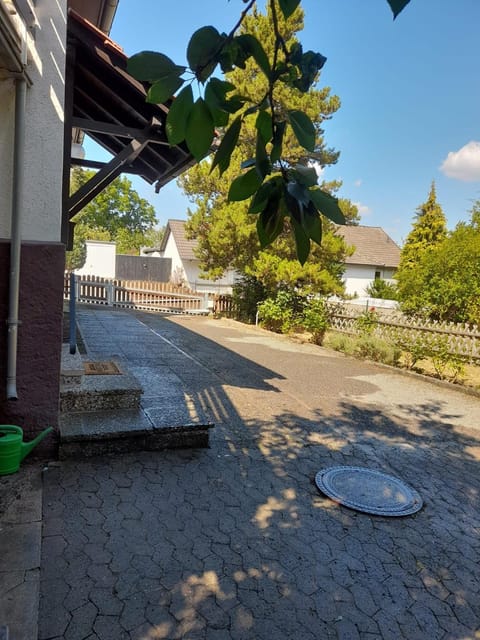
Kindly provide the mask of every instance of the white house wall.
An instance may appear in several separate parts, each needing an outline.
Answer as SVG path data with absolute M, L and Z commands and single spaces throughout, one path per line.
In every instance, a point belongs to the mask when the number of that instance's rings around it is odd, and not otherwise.
M 370 284 L 375 280 L 375 272 L 380 271 L 380 277 L 388 282 L 394 282 L 393 277 L 394 269 L 378 266 L 377 267 L 366 265 L 346 265 L 346 267 L 343 279 L 345 283 L 345 292 L 347 295 L 358 296 L 362 296 L 366 295 L 366 290 Z
M 111 242 L 93 241 L 86 241 L 86 256 L 85 263 L 81 269 L 76 269 L 75 272 L 78 275 L 93 275 L 106 278 L 115 278 L 116 260 L 116 244 Z
M 22 222 L 21 233 L 23 241 L 60 241 L 62 195 L 64 92 L 66 29 L 66 0 L 44 0 L 36 5 L 37 26 L 35 30 L 35 41 L 29 39 L 28 72 L 33 84 L 27 90 L 24 174 L 25 186 L 21 201 Z M 14 83 L 11 79 L 2 79 L 0 83 L 0 157 L 2 161 L 2 170 L 0 174 L 0 237 L 9 239 L 10 235 L 12 182 L 12 169 L 15 96 Z

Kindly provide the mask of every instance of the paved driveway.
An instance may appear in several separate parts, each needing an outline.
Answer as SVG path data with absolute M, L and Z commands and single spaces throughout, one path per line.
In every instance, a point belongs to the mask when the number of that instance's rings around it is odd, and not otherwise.
M 157 367 L 168 367 L 188 403 L 212 415 L 216 424 L 209 449 L 132 454 L 120 457 L 64 462 L 45 473 L 40 639 L 238 639 L 444 639 L 468 640 L 480 637 L 480 473 L 480 400 L 427 382 L 231 322 L 192 317 L 172 318 L 98 310 L 89 312 L 88 331 L 103 331 L 111 337 L 98 355 L 116 355 L 140 378 L 147 393 Z M 316 472 L 323 467 L 341 464 L 366 466 L 396 475 L 418 489 L 426 504 L 417 515 L 401 518 L 369 516 L 338 506 L 320 494 L 312 482 Z

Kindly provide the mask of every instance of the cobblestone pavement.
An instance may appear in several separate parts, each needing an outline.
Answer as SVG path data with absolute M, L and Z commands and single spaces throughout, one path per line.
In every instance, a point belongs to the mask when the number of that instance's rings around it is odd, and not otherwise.
M 186 397 L 212 413 L 216 424 L 209 449 L 142 453 L 56 463 L 44 473 L 44 521 L 41 582 L 40 640 L 140 640 L 167 639 L 244 640 L 385 639 L 471 640 L 480 637 L 480 468 L 480 400 L 333 354 L 325 350 L 297 344 L 253 330 L 197 318 L 172 320 L 97 310 L 89 330 L 92 336 L 108 332 L 112 341 L 104 348 L 127 361 L 140 377 L 154 376 L 155 366 L 170 366 Z M 399 476 L 420 492 L 426 505 L 417 515 L 401 518 L 371 516 L 340 507 L 320 494 L 312 481 L 320 468 L 340 464 L 366 466 Z M 122 323 L 127 323 L 130 340 L 122 343 Z

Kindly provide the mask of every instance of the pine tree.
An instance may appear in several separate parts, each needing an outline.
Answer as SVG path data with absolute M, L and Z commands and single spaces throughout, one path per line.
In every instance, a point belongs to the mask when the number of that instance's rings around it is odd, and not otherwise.
M 287 286 L 300 282 L 322 292 L 340 292 L 343 260 L 346 250 L 343 240 L 334 236 L 333 225 L 323 220 L 324 233 L 321 247 L 315 245 L 309 258 L 303 268 L 297 261 L 295 247 L 286 221 L 284 231 L 271 247 L 261 251 L 256 226 L 257 216 L 248 214 L 248 201 L 228 202 L 227 197 L 229 185 L 240 172 L 241 161 L 256 155 L 256 113 L 246 117 L 230 166 L 219 179 L 216 169 L 210 174 L 211 164 L 206 160 L 180 179 L 180 185 L 195 205 L 195 210 L 189 212 L 188 231 L 191 237 L 197 238 L 199 245 L 198 255 L 204 272 L 211 278 L 220 277 L 227 268 L 232 267 L 245 274 L 257 277 L 270 288 L 280 281 Z M 328 147 L 323 138 L 322 123 L 333 115 L 340 105 L 339 97 L 331 95 L 328 87 L 312 89 L 307 94 L 281 84 L 274 94 L 275 107 L 279 112 L 294 109 L 302 110 L 311 118 L 316 130 L 316 143 L 314 152 L 309 152 L 299 145 L 292 132 L 288 128 L 284 142 L 284 156 L 289 165 L 324 166 L 335 164 L 339 153 Z M 264 95 L 267 89 L 267 80 L 252 60 L 247 60 L 245 69 L 236 69 L 225 78 L 234 84 L 240 94 L 258 97 Z M 271 25 L 271 15 L 256 12 L 244 20 L 242 31 L 255 34 L 269 56 L 274 50 L 274 35 Z M 296 40 L 296 35 L 303 27 L 303 12 L 298 8 L 287 21 L 282 18 L 280 26 L 288 50 Z M 347 200 L 340 203 L 345 214 L 355 224 L 359 212 Z M 338 188 L 339 184 L 331 184 L 332 188 Z

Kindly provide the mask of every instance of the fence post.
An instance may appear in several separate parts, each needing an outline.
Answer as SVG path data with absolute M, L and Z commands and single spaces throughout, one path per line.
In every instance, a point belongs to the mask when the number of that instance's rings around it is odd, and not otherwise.
M 110 281 L 105 283 L 106 299 L 108 307 L 109 306 L 113 306 L 114 304 L 114 286 L 112 281 Z

